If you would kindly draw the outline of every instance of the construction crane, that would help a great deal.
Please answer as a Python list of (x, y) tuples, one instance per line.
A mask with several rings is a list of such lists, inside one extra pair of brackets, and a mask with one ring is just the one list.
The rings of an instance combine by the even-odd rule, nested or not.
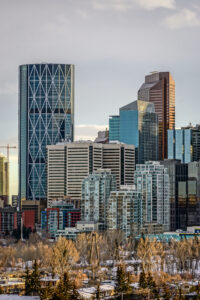
[(15, 149), (18, 147), (14, 146), (10, 146), (8, 143), (7, 146), (4, 146), (0, 145), (0, 148), (5, 149), (7, 149), (7, 185), (8, 197), (8, 201), (9, 199), (9, 162), (10, 164), (9, 157), (9, 150), (11, 149)]

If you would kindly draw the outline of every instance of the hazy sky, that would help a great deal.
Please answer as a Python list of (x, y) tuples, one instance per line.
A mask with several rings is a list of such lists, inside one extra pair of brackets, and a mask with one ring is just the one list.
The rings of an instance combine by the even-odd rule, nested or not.
[[(0, 121), (0, 144), (10, 143), (17, 144), (18, 86), (18, 65), (22, 64), (46, 62), (69, 63), (75, 64), (75, 132), (76, 138), (94, 137), (99, 129), (103, 129), (108, 123), (108, 115), (118, 113), (118, 108), (137, 99), (137, 90), (143, 82), (145, 75), (152, 71), (171, 71), (176, 83), (176, 123), (178, 127), (192, 122), (193, 124), (200, 123), (199, 104), (200, 69), (200, 0), (194, 0), (0, 0)], [(11, 187), (13, 194), (17, 189), (17, 151), (12, 150), (11, 167), (12, 177)]]

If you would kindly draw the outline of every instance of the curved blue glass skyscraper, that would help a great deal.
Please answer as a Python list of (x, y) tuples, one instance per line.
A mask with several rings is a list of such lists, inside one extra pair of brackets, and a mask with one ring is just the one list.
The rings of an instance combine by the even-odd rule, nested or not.
[(40, 64), (21, 65), (19, 68), (19, 155), (19, 200), (41, 200), (46, 199), (46, 146), (55, 144), (62, 141), (73, 141), (74, 131), (74, 65), (66, 64), (49, 64), (44, 63)]

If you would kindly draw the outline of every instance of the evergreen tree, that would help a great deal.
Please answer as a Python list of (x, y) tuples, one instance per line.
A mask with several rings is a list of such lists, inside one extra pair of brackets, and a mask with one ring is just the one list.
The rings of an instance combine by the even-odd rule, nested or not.
[(0, 287), (0, 294), (4, 294), (4, 292), (1, 286)]
[(75, 283), (73, 283), (73, 285), (71, 297), (70, 299), (73, 300), (81, 300), (81, 298), (77, 290)]
[(159, 292), (155, 282), (150, 272), (148, 272), (148, 276), (146, 282), (147, 286), (151, 291), (152, 295), (153, 293), (154, 299), (159, 299)]
[(170, 300), (171, 296), (170, 297), (170, 292), (165, 283), (163, 285), (163, 299), (166, 300)]
[(32, 293), (36, 293), (39, 294), (40, 292), (41, 287), (40, 280), (40, 274), (38, 266), (36, 259), (33, 266), (33, 271), (31, 275), (31, 289)]
[(148, 276), (146, 281), (147, 285), (148, 288), (151, 289), (153, 288), (155, 283), (152, 276), (150, 272), (148, 272)]
[(41, 300), (52, 300), (52, 299), (54, 292), (54, 288), (52, 286), (52, 282), (49, 282), (47, 287), (46, 287), (42, 289), (41, 288), (40, 295)]
[(96, 300), (100, 300), (101, 299), (100, 292), (100, 284), (98, 284), (97, 287), (96, 296)]
[(26, 268), (25, 279), (25, 295), (29, 295), (31, 292), (31, 275), (30, 275), (28, 267)]
[(124, 266), (123, 266), (120, 264), (117, 269), (117, 277), (116, 292), (119, 293), (124, 293), (128, 292), (129, 288), (129, 283), (128, 285), (127, 277)]
[(147, 284), (146, 275), (144, 271), (144, 270), (143, 268), (141, 274), (140, 272), (139, 283), (139, 287), (142, 288), (147, 288)]
[[(54, 294), (52, 298), (52, 300), (70, 300), (72, 299), (73, 289), (74, 289), (70, 279), (68, 273), (64, 273), (63, 277), (60, 280), (59, 284), (58, 284)], [(75, 297), (74, 299), (76, 299)]]

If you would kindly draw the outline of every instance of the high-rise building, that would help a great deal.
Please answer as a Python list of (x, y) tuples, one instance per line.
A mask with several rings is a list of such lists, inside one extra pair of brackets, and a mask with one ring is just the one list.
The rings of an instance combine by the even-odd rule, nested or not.
[(194, 161), (199, 161), (200, 159), (200, 125), (196, 125), (196, 127), (188, 126), (189, 127), (184, 127), (180, 129), (168, 130), (168, 159), (176, 159), (181, 160), (182, 163), (188, 163)]
[(4, 202), (4, 205), (8, 204), (9, 196), (9, 170), (7, 158), (4, 155), (0, 154), (0, 200), (1, 198)]
[(84, 179), (82, 183), (82, 187), (81, 210), (81, 216), (82, 220), (86, 221), (90, 221), (99, 222), (106, 225), (106, 210), (108, 199), (110, 195), (111, 191), (116, 190), (116, 183), (115, 176), (111, 174), (110, 170), (103, 169), (99, 169), (94, 172)]
[(101, 144), (109, 143), (109, 132), (107, 129), (104, 131), (99, 131), (98, 134), (97, 138), (94, 140), (94, 143), (103, 143)]
[(82, 191), (82, 180), (94, 171), (101, 168), (106, 169), (110, 169), (112, 174), (115, 175), (117, 187), (118, 189), (121, 184), (133, 184), (134, 179), (135, 159), (135, 149), (133, 145), (119, 144), (101, 144), (89, 142), (76, 142), (72, 143), (66, 143), (48, 146), (47, 147), (47, 190), (48, 206), (50, 206), (53, 199), (61, 197), (68, 196), (75, 200), (81, 201)]
[(52, 64), (43, 63), (39, 64), (21, 65), (19, 68), (19, 78), (20, 82), (19, 87), (19, 200), (42, 200), (47, 198), (46, 191), (46, 146), (55, 144), (62, 141), (73, 141), (74, 131), (74, 66), (69, 64)]
[(169, 160), (171, 159), (160, 162), (168, 169), (170, 184), (170, 230), (174, 231), (178, 229), (186, 230), (188, 226), (196, 226), (200, 224), (200, 162), (192, 162), (187, 164), (183, 163), (179, 160)]
[(118, 190), (120, 187), (120, 185), (133, 185), (134, 181), (135, 161), (135, 148), (133, 145), (129, 145), (121, 143), (117, 144), (112, 143), (103, 145), (103, 166), (101, 166), (105, 169), (110, 169), (112, 174), (115, 175), (117, 188)]
[(146, 76), (145, 77), (145, 82), (140, 88), (138, 92), (138, 99), (148, 101), (154, 103), (155, 107), (155, 111), (158, 115), (159, 129), (159, 159), (162, 160), (167, 157), (167, 129), (175, 129), (175, 83), (170, 72), (155, 72), (151, 74)]
[(137, 100), (121, 108), (120, 109), (120, 142), (134, 145), (136, 148), (136, 163), (144, 163), (150, 160), (158, 160), (158, 118), (155, 112), (154, 104), (146, 101)]
[(164, 230), (169, 230), (170, 220), (170, 214), (169, 191), (169, 177), (167, 168), (166, 168), (158, 162), (147, 162), (144, 164), (140, 164), (136, 165), (135, 176), (135, 180), (136, 188), (139, 198), (136, 197), (134, 203), (134, 222), (139, 225), (143, 226), (143, 224), (150, 224), (150, 223), (163, 225)]
[(107, 229), (110, 230), (120, 230), (124, 232), (127, 238), (131, 233), (131, 227), (134, 221), (134, 199), (136, 196), (137, 191), (135, 190), (134, 186), (121, 186), (120, 190), (118, 191), (112, 191), (108, 200), (107, 206), (106, 211), (107, 209), (106, 219)]
[(50, 236), (55, 238), (56, 235), (58, 230), (62, 230), (66, 228), (67, 227), (75, 227), (77, 221), (80, 221), (81, 214), (79, 209), (74, 208), (73, 204), (67, 203), (64, 201), (55, 201), (51, 203), (51, 208), (47, 208), (46, 210), (41, 213), (41, 217), (42, 221), (41, 220), (42, 226), (42, 230), (47, 232)]
[(110, 142), (115, 141), (120, 141), (120, 116), (117, 115), (113, 115), (109, 117), (109, 140)]

